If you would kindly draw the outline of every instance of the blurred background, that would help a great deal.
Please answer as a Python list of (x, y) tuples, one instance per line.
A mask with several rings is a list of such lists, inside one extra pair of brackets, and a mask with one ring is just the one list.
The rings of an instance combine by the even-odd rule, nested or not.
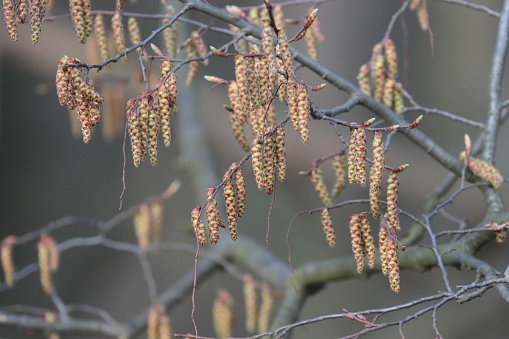
[[(0, 28), (0, 237), (25, 234), (66, 216), (86, 216), (100, 220), (108, 220), (118, 213), (122, 191), (124, 131), (113, 137), (96, 129), (89, 144), (73, 136), (68, 110), (60, 106), (54, 92), (54, 79), (58, 61), (64, 54), (93, 63), (93, 41), (80, 45), (69, 17), (63, 16), (52, 22), (44, 22), (39, 44), (31, 45), (28, 25), (19, 26), (20, 41), (12, 44), (3, 23)], [(428, 1), (432, 38), (420, 29), (414, 12), (407, 12), (395, 26), (391, 36), (397, 46), (402, 84), (419, 104), (484, 122), (488, 106), (488, 88), (490, 67), (498, 20), (484, 13), (439, 1)], [(179, 102), (180, 114), (174, 120), (172, 147), (160, 148), (158, 165), (154, 167), (145, 162), (138, 168), (133, 167), (128, 143), (122, 211), (161, 191), (178, 178), (183, 185), (175, 197), (165, 202), (165, 224), (163, 240), (194, 244), (189, 218), (191, 208), (205, 201), (205, 193), (197, 195), (190, 175), (182, 158), (179, 136), (187, 130), (177, 122), (191, 109), (198, 111), (218, 178), (226, 171), (231, 163), (242, 158), (244, 153), (235, 141), (223, 105), (228, 103), (225, 88), (220, 86), (211, 91), (211, 84), (202, 80), (204, 74), (233, 79), (233, 60), (212, 57), (209, 66), (200, 65), (199, 73), (190, 89), (192, 100)], [(63, 301), (72, 304), (88, 304), (105, 309), (119, 322), (127, 321), (151, 303), (138, 260), (135, 256), (98, 247), (83, 247), (65, 252), (55, 282)], [(318, 44), (319, 60), (332, 71), (354, 83), (360, 65), (370, 60), (372, 47), (382, 39), (392, 15), (403, 3), (398, 0), (341, 0), (320, 4), (318, 15), (325, 41)], [(333, 128), (322, 120), (310, 123), (310, 144), (302, 145), (297, 134), (287, 128), (288, 173), (286, 182), (277, 185), (271, 216), (269, 250), (286, 263), (285, 233), (295, 213), (322, 206), (307, 178), (297, 172), (308, 170), (312, 161), (336, 151), (341, 145)], [(424, 272), (402, 271), (402, 291), (397, 295), (392, 292), (385, 277), (377, 274), (366, 280), (332, 282), (306, 302), (300, 320), (327, 314), (387, 307), (435, 293), (444, 289), (437, 269)], [(505, 319), (508, 308), (495, 291), (490, 289), (483, 297), (463, 305), (448, 304), (438, 311), (438, 326), (444, 338), (503, 338), (509, 327)], [(388, 166), (411, 165), (400, 177), (400, 207), (419, 216), (426, 197), (447, 172), (401, 135), (395, 135), (386, 159)], [(330, 249), (325, 242), (318, 215), (304, 215), (296, 219), (291, 235), (292, 260), (295, 267), (311, 261), (351, 255), (348, 225), (349, 215), (366, 210), (365, 206), (351, 205), (332, 211), (337, 237), (336, 248)], [(197, 290), (196, 318), (201, 335), (214, 336), (211, 324), (211, 308), (216, 289), (226, 288), (233, 293), (237, 315), (234, 336), (246, 336), (243, 324), (242, 283), (223, 271), (215, 274)], [(247, 235), (264, 244), (271, 197), (257, 191), (250, 166), (245, 166), (248, 199), (246, 215), (239, 225), (240, 236)], [(466, 132), (475, 140), (480, 130), (437, 116), (425, 116), (420, 128), (453, 155), (463, 150), (463, 136)], [(125, 102), (143, 89), (137, 57), (133, 54), (127, 63), (118, 62), (94, 77), (99, 89), (118, 86), (125, 90)], [(160, 252), (150, 258), (158, 290), (162, 291), (193, 267), (194, 252)], [(37, 274), (33, 274), (9, 290), (1, 293), (0, 306), (21, 305), (52, 308), (51, 300), (42, 292)], [(296, 329), (294, 338), (334, 338), (361, 330), (360, 324), (343, 320), (330, 320)], [(444, 210), (474, 226), (483, 218), (484, 204), (480, 192), (468, 190)], [(170, 313), (175, 331), (181, 333), (193, 332), (190, 297)], [(429, 338), (434, 336), (431, 315), (427, 314), (403, 327), (406, 338)], [(330, 86), (309, 96), (321, 108), (330, 108), (343, 104), (347, 97)], [(489, 245), (481, 251), (480, 256), (502, 272), (507, 267), (507, 245)], [(500, 130), (496, 165), (504, 176), (509, 172), (507, 126), (503, 125)], [(19, 268), (37, 260), (36, 244), (32, 243), (15, 248), (15, 264)], [(74, 225), (51, 234), (59, 241), (96, 233), (85, 225)], [(126, 2), (125, 12), (160, 13), (160, 1)], [(112, 238), (136, 242), (131, 221), (115, 228)], [(450, 270), (452, 285), (471, 283), (475, 278), (475, 272)], [(336, 202), (367, 197), (367, 190), (351, 184)], [(364, 108), (355, 108), (340, 119), (362, 122), (373, 116)], [(39, 334), (0, 328), (0, 338), (39, 338)], [(285, 8), (286, 18), (302, 18), (310, 4)], [(221, 46), (229, 37), (211, 32), (204, 36), (206, 45)], [(431, 221), (435, 231), (459, 227), (439, 215)], [(313, 87), (323, 82), (308, 70), (299, 70), (298, 75)], [(396, 327), (365, 336), (371, 338), (393, 338), (400, 335)], [(229, 3), (241, 6), (259, 5), (262, 1), (208, 1), (219, 8)], [(161, 23), (157, 20), (139, 20), (145, 37)], [(114, 2), (92, 1), (93, 9), (114, 10)], [(57, 1), (53, 15), (68, 14), (67, 3)], [(478, 2), (496, 11), (500, 10), (502, 1), (488, 0)], [(402, 319), (417, 309), (409, 309), (381, 319)], [(191, 14), (191, 18), (221, 26), (225, 25), (199, 14)], [(334, 180), (332, 171), (324, 164), (325, 183), (332, 185)], [(291, 37), (300, 27), (286, 26)], [(185, 67), (176, 74), (184, 84)], [(285, 116), (284, 106), (278, 106), (278, 118)], [(402, 216), (403, 231), (411, 222)], [(419, 114), (410, 112), (406, 120), (411, 121)], [(304, 50), (303, 41), (294, 46)], [(501, 193), (508, 198), (505, 186)], [(209, 182), (211, 188), (220, 182)]]

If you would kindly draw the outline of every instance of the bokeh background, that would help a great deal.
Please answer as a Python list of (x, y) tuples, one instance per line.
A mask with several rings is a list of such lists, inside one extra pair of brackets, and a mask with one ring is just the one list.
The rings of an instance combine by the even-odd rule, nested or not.
[[(90, 48), (79, 45), (68, 15), (51, 22), (44, 22), (39, 44), (31, 45), (29, 27), (20, 26), (20, 43), (11, 43), (3, 23), (0, 28), (0, 237), (25, 234), (66, 216), (86, 216), (106, 221), (119, 212), (119, 200), (123, 185), (123, 133), (109, 141), (97, 129), (88, 145), (73, 136), (68, 112), (59, 105), (53, 89), (57, 62), (64, 54), (93, 62)], [(488, 108), (488, 89), (490, 65), (498, 21), (485, 13), (440, 1), (428, 1), (433, 39), (420, 29), (414, 13), (408, 13), (397, 23), (391, 36), (398, 48), (403, 84), (418, 103), (483, 122)], [(232, 60), (213, 57), (208, 67), (202, 65), (195, 81), (186, 100), (180, 102), (180, 115), (174, 120), (173, 143), (169, 149), (160, 149), (159, 164), (153, 167), (144, 162), (138, 169), (132, 166), (128, 142), (123, 210), (161, 192), (175, 179), (181, 180), (182, 186), (176, 197), (165, 202), (164, 240), (195, 244), (189, 229), (189, 210), (205, 200), (205, 193), (197, 195), (182, 152), (179, 137), (188, 127), (177, 122), (191, 110), (198, 110), (208, 148), (215, 162), (217, 177), (244, 154), (233, 138), (226, 113), (222, 107), (227, 101), (225, 89), (219, 86), (210, 92), (211, 85), (202, 79), (202, 75), (213, 75), (229, 79), (233, 77)], [(146, 283), (136, 256), (97, 247), (84, 247), (66, 252), (55, 281), (62, 299), (69, 304), (87, 304), (106, 309), (118, 321), (127, 321), (150, 303)], [(402, 1), (341, 0), (320, 4), (318, 15), (326, 41), (318, 44), (320, 61), (332, 71), (354, 82), (360, 65), (369, 60), (373, 45), (381, 40), (392, 16)], [(297, 172), (309, 169), (312, 161), (337, 150), (341, 145), (332, 127), (324, 122), (312, 121), (310, 145), (301, 145), (297, 134), (287, 129), (288, 174), (285, 183), (278, 184), (271, 219), (269, 250), (286, 262), (285, 234), (291, 219), (297, 212), (322, 206), (307, 178)], [(352, 311), (396, 305), (444, 289), (437, 269), (424, 272), (406, 271), (402, 273), (402, 292), (395, 296), (384, 276), (375, 275), (366, 280), (354, 280), (331, 283), (307, 301), (299, 319), (341, 312), (342, 307)], [(491, 289), (481, 298), (462, 305), (449, 304), (438, 311), (438, 326), (445, 338), (504, 338), (509, 326), (505, 318), (509, 307)], [(410, 167), (401, 175), (400, 198), (402, 208), (418, 215), (429, 192), (447, 172), (401, 135), (395, 135), (386, 162), (392, 166), (409, 163)], [(291, 234), (292, 258), (294, 266), (316, 260), (351, 255), (347, 226), (349, 214), (363, 211), (366, 207), (354, 205), (332, 211), (338, 242), (333, 250), (326, 245), (318, 215), (304, 215), (296, 220)], [(213, 336), (211, 325), (211, 307), (216, 289), (227, 288), (235, 295), (237, 315), (235, 336), (246, 336), (243, 328), (242, 283), (226, 273), (213, 274), (197, 291), (196, 319), (202, 335)], [(256, 191), (250, 166), (246, 166), (248, 201), (246, 216), (239, 225), (241, 233), (264, 243), (271, 197)], [(481, 133), (477, 129), (437, 116), (426, 116), (419, 128), (452, 154), (459, 154), (463, 147), (463, 135), (468, 132), (474, 139)], [(160, 292), (193, 267), (194, 252), (160, 252), (150, 259)], [(127, 63), (118, 62), (100, 73), (97, 79), (103, 87), (113, 84), (125, 89), (126, 101), (142, 89), (137, 58), (133, 55)], [(37, 273), (17, 283), (15, 289), (1, 292), (0, 308), (22, 305), (52, 308), (52, 303), (40, 288)], [(294, 338), (334, 338), (360, 330), (359, 324), (342, 320), (331, 320), (296, 329)], [(483, 218), (484, 206), (480, 192), (461, 194), (445, 211), (473, 226)], [(431, 315), (427, 314), (403, 327), (406, 338), (429, 338), (434, 336)], [(192, 332), (190, 297), (169, 314), (176, 332)], [(330, 108), (344, 103), (346, 96), (328, 85), (324, 90), (310, 95), (319, 108)], [(507, 265), (507, 246), (490, 245), (481, 251), (480, 256), (502, 272)], [(507, 125), (500, 128), (496, 165), (504, 175), (509, 171), (506, 149), (509, 144)], [(58, 241), (94, 234), (86, 225), (74, 225), (52, 233)], [(36, 248), (34, 243), (15, 248), (15, 259), (18, 268), (36, 260)], [(126, 4), (126, 12), (159, 13), (160, 1), (139, 1)], [(112, 234), (116, 239), (135, 242), (132, 224), (127, 221)], [(0, 328), (0, 338), (39, 338), (37, 333)], [(474, 272), (450, 271), (453, 285), (471, 283), (475, 277)], [(350, 185), (341, 196), (342, 200), (366, 198), (367, 190)], [(340, 118), (361, 122), (372, 115), (362, 108), (356, 108)], [(221, 46), (228, 38), (215, 32), (204, 36), (207, 45)], [(286, 18), (301, 18), (310, 4), (288, 7)], [(442, 216), (433, 219), (433, 229), (440, 230), (458, 227)], [(400, 335), (396, 327), (365, 336), (371, 338), (393, 338)], [(261, 1), (208, 1), (214, 5), (235, 4), (241, 6), (259, 5)], [(298, 75), (314, 86), (322, 82), (317, 76), (301, 69)], [(159, 21), (141, 20), (142, 30), (145, 36), (158, 26)], [(94, 9), (113, 10), (114, 2), (92, 1)], [(67, 3), (57, 0), (54, 15), (67, 14)], [(503, 1), (477, 1), (498, 12)], [(399, 319), (416, 311), (409, 309), (383, 319)], [(333, 185), (332, 172), (325, 167), (326, 183)], [(222, 25), (202, 15), (193, 15), (195, 19)], [(176, 75), (185, 80), (185, 67)], [(279, 117), (284, 116), (284, 106), (279, 106)], [(403, 229), (411, 222), (402, 217)], [(410, 113), (407, 120), (413, 120), (418, 114)], [(288, 27), (290, 32), (296, 33), (299, 27)], [(501, 192), (507, 199), (507, 188)]]

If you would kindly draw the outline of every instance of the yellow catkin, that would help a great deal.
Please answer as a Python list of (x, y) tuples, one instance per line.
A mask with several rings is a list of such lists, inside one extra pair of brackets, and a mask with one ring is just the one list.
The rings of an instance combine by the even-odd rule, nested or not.
[(147, 323), (147, 339), (159, 339), (160, 337), (159, 329), (160, 319), (161, 316), (164, 312), (164, 305), (158, 302), (151, 307), (149, 313)]
[[(188, 63), (188, 70), (186, 80), (186, 86), (190, 86), (192, 83), (198, 71), (199, 63), (195, 61), (191, 61), (193, 62)], [(195, 45), (193, 44), (188, 44), (186, 48), (186, 57), (189, 59), (193, 59), (199, 57), (198, 52)]]
[(385, 222), (381, 222), (379, 233), (379, 251), (381, 264), (382, 274), (387, 275), (389, 271), (388, 268), (387, 246), (388, 233), (386, 228), (384, 227)]
[(373, 162), (370, 169), (369, 186), (370, 207), (373, 218), (378, 219), (380, 214), (380, 201), (381, 197), (380, 195), (382, 178), (385, 165), (385, 154), (382, 135), (382, 131), (375, 131), (374, 134), (372, 146), (373, 154)]
[(297, 88), (298, 98), (298, 129), (301, 135), (301, 139), (304, 144), (307, 144), (309, 141), (309, 130), (310, 110), (308, 98), (307, 90), (306, 86), (302, 83), (298, 82)]
[(260, 191), (264, 190), (265, 186), (265, 175), (263, 163), (263, 140), (262, 136), (257, 136), (253, 141), (251, 150), (252, 154), (251, 156), (254, 175), (256, 180), (257, 186)]
[[(242, 218), (245, 212), (246, 202), (246, 190), (245, 179), (244, 174), (240, 165), (235, 172), (235, 183), (237, 203), (237, 217)], [(238, 161), (233, 164), (235, 167), (239, 165)]]
[(334, 198), (338, 197), (343, 190), (346, 186), (347, 180), (347, 173), (348, 161), (347, 156), (345, 151), (343, 151), (332, 158), (332, 165), (334, 173), (336, 177), (336, 181), (332, 190), (332, 197)]
[[(170, 58), (175, 58), (176, 50), (176, 43), (178, 35), (177, 24), (177, 22), (174, 22), (171, 27), (166, 28), (163, 32), (163, 36), (164, 44), (166, 49), (167, 55)], [(167, 23), (169, 19), (163, 19), (163, 24)]]
[(159, 335), (158, 339), (172, 339), (173, 337), (173, 332), (171, 324), (170, 319), (167, 313), (162, 313), (159, 318), (158, 331)]
[(395, 81), (391, 78), (387, 78), (385, 81), (383, 90), (383, 94), (382, 101), (384, 105), (390, 108), (394, 108), (394, 93)]
[[(275, 180), (276, 171), (275, 156), (275, 138), (273, 134), (269, 134), (265, 137), (265, 141), (263, 147), (263, 163), (265, 175), (265, 190), (267, 194), (271, 194), (273, 192)], [(271, 128), (267, 128), (268, 132)]]
[(18, 239), (12, 235), (3, 239), (0, 246), (1, 265), (4, 273), (4, 277), (7, 285), (11, 289), (14, 285), (14, 275), (16, 271), (13, 258), (13, 245), (15, 245)]
[(267, 331), (269, 327), (269, 322), (271, 318), (271, 314), (273, 306), (274, 300), (270, 286), (264, 283), (261, 290), (261, 300), (259, 310), (258, 319), (258, 332), (262, 333)]
[(217, 201), (213, 196), (216, 190), (210, 187), (207, 191), (207, 198), (208, 200), (206, 209), (207, 221), (209, 225), (209, 235), (211, 243), (215, 244), (219, 239), (219, 228), (225, 228), (224, 223), (221, 217)]
[(101, 125), (102, 137), (107, 142), (111, 142), (122, 133), (123, 133), (125, 125), (125, 114), (123, 106), (125, 102), (125, 93), (124, 86), (118, 83), (112, 84), (102, 84), (102, 92), (104, 97), (103, 114)]
[(122, 21), (122, 16), (121, 12), (117, 11), (116, 11), (112, 17), (111, 20), (111, 27), (113, 34), (113, 39), (117, 52), (120, 53), (125, 50), (125, 44), (124, 31)]
[(396, 79), (398, 75), (398, 67), (397, 62), (398, 62), (396, 49), (393, 40), (389, 38), (388, 37), (385, 41), (384, 47), (386, 58), (387, 65), (387, 69), (388, 73), (392, 79)]
[(394, 171), (389, 172), (389, 177), (387, 181), (387, 215), (386, 220), (388, 227), (398, 230), (400, 230), (400, 226), (398, 214), (399, 214), (398, 205), (399, 186), (399, 182), (398, 173)]
[(373, 87), (373, 97), (378, 101), (382, 101), (383, 97), (384, 88), (385, 80), (385, 66), (384, 68), (385, 59), (381, 52), (381, 48), (378, 43), (373, 50), (373, 54), (371, 66), (371, 72)]
[(150, 204), (151, 219), (152, 223), (151, 232), (150, 237), (151, 243), (160, 243), (161, 235), (163, 227), (163, 206), (161, 201), (157, 201)]
[(323, 205), (327, 207), (332, 206), (332, 202), (329, 195), (326, 185), (325, 185), (323, 176), (322, 171), (319, 167), (313, 167), (310, 174), (311, 176), (311, 182), (313, 187), (322, 201)]
[(371, 96), (371, 90), (370, 69), (370, 65), (368, 64), (363, 64), (360, 68), (357, 77), (359, 89), (365, 94)]
[(50, 294), (52, 290), (51, 277), (50, 255), (50, 250), (43, 234), (37, 246), (38, 250), (39, 269), (40, 273), (40, 279), (42, 288), (45, 293)]
[(200, 217), (201, 210), (201, 206), (197, 206), (192, 210), (191, 215), (191, 220), (195, 235), (199, 244), (202, 245), (206, 244), (207, 238), (205, 232), (205, 226), (201, 220)]
[(234, 305), (233, 299), (229, 292), (225, 289), (218, 289), (214, 302), (212, 311), (213, 321), (215, 331), (217, 338), (227, 338), (231, 337), (233, 326), (234, 314), (233, 303)]
[(129, 37), (132, 45), (136, 45), (140, 43), (141, 43), (141, 35), (138, 20), (134, 17), (129, 17), (128, 22), (128, 27)]
[(237, 199), (234, 186), (230, 176), (232, 174), (232, 170), (235, 166), (232, 164), (227, 172), (223, 175), (223, 180), (225, 180), (223, 188), (223, 193), (225, 201), (227, 220), (231, 239), (236, 241), (237, 237)]
[(362, 272), (364, 268), (364, 250), (365, 246), (362, 235), (362, 231), (361, 216), (358, 214), (351, 215), (349, 225), (351, 241), (352, 250), (356, 263), (358, 273)]
[(152, 214), (149, 206), (145, 204), (140, 207), (133, 217), (133, 222), (138, 243), (142, 250), (144, 250), (149, 246), (151, 242), (152, 224)]
[(105, 61), (109, 58), (108, 51), (108, 46), (106, 30), (104, 20), (103, 14), (99, 14), (95, 16), (94, 23), (94, 32), (96, 37), (96, 41), (100, 55), (101, 61)]
[[(190, 33), (191, 42), (195, 47), (197, 51), (198, 56), (203, 57), (205, 57), (208, 53), (207, 48), (201, 34), (196, 31), (194, 31)], [(203, 64), (208, 65), (208, 59), (205, 58), (202, 60)]]
[(355, 150), (356, 154), (355, 165), (355, 170), (356, 182), (360, 184), (362, 187), (366, 187), (366, 167), (365, 163), (366, 159), (366, 128), (359, 128), (355, 138)]
[(286, 161), (285, 138), (285, 133), (283, 125), (279, 125), (276, 130), (276, 139), (275, 144), (276, 152), (275, 150), (276, 158), (276, 163), (278, 179), (282, 182), (285, 180), (287, 166)]
[(321, 217), (321, 221), (324, 233), (325, 233), (326, 237), (326, 239), (330, 247), (334, 247), (336, 242), (335, 239), (335, 234), (331, 216), (329, 211), (330, 210), (326, 208), (322, 210)]
[(246, 318), (245, 326), (248, 333), (254, 333), (256, 329), (257, 311), (257, 298), (255, 284), (251, 275), (248, 274), (244, 276), (244, 283), (243, 287)]
[(32, 0), (30, 7), (31, 31), (31, 35), (32, 43), (35, 44), (38, 42), (40, 36), (42, 20), (43, 20), (45, 14), (46, 6), (49, 0)]
[(376, 259), (375, 246), (374, 241), (370, 227), (369, 221), (367, 217), (367, 212), (361, 214), (361, 220), (360, 220), (362, 228), (362, 236), (365, 250), (368, 260), (368, 265), (371, 269), (374, 268)]
[(503, 178), (497, 168), (485, 161), (476, 158), (470, 157), (467, 162), (468, 167), (471, 172), (475, 175), (481, 178), (491, 184), (497, 192), (500, 190), (501, 185), (503, 181)]

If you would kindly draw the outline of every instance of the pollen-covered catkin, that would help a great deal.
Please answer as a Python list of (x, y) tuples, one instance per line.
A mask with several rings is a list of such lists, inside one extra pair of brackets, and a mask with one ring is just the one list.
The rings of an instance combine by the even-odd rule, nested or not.
[[(275, 179), (276, 170), (275, 165), (275, 138), (273, 134), (268, 134), (265, 138), (265, 142), (263, 146), (263, 162), (265, 177), (265, 190), (267, 194), (271, 194), (273, 192)], [(272, 129), (269, 126), (267, 129), (268, 130)]]
[(324, 233), (325, 233), (327, 242), (328, 243), (330, 247), (334, 247), (336, 242), (335, 239), (335, 233), (333, 224), (329, 209), (325, 208), (323, 209), (322, 210), (321, 217), (321, 221)]
[(8, 287), (11, 288), (14, 286), (14, 276), (16, 269), (14, 264), (13, 255), (13, 246), (17, 243), (17, 239), (14, 235), (10, 235), (3, 239), (1, 243), (0, 248), (1, 263), (4, 274), (5, 281)]
[(276, 161), (277, 173), (279, 181), (283, 182), (285, 179), (287, 165), (286, 164), (285, 136), (284, 126), (279, 125), (276, 130), (276, 136), (275, 147), (276, 149), (275, 153), (276, 157)]
[(216, 244), (219, 238), (219, 228), (225, 228), (224, 223), (221, 217), (217, 201), (213, 196), (215, 189), (209, 188), (207, 191), (207, 198), (208, 200), (206, 209), (207, 221), (209, 225), (209, 235), (211, 243)]
[(258, 332), (262, 333), (267, 331), (269, 326), (269, 322), (272, 310), (274, 299), (270, 286), (266, 284), (263, 284), (261, 294), (261, 301), (259, 309), (258, 320)]
[(378, 219), (380, 212), (380, 195), (382, 178), (385, 165), (385, 154), (382, 135), (381, 131), (375, 131), (374, 134), (372, 146), (373, 154), (373, 162), (371, 166), (369, 181), (370, 185), (369, 187), (370, 207), (373, 218)]
[(204, 245), (206, 243), (207, 239), (205, 232), (205, 226), (201, 220), (200, 217), (201, 210), (201, 206), (197, 206), (192, 210), (191, 215), (191, 219), (194, 232), (198, 242), (200, 245)]
[(13, 42), (17, 42), (18, 40), (18, 36), (16, 18), (16, 13), (14, 5), (14, 0), (3, 0), (3, 10), (5, 19), (6, 27), (8, 31), (10, 37)]
[(223, 190), (226, 208), (226, 212), (227, 218), (230, 234), (232, 240), (237, 240), (237, 200), (234, 186), (230, 177), (232, 173), (232, 169), (234, 166), (232, 165), (228, 171), (224, 174), (223, 179), (225, 181), (223, 186)]
[(94, 23), (93, 28), (94, 26), (94, 31), (99, 52), (101, 61), (107, 60), (109, 56), (108, 51), (108, 46), (107, 35), (104, 21), (104, 17), (101, 13), (95, 16)]
[(336, 181), (332, 190), (332, 197), (335, 198), (339, 196), (339, 195), (345, 187), (347, 182), (347, 173), (348, 161), (347, 156), (345, 151), (342, 152), (334, 156), (332, 160), (332, 165), (334, 173), (336, 177)]
[(387, 183), (387, 215), (386, 219), (388, 227), (398, 230), (400, 230), (400, 226), (398, 214), (399, 214), (398, 205), (399, 186), (399, 182), (398, 173), (394, 171), (390, 171)]
[(265, 186), (265, 175), (263, 161), (263, 137), (258, 135), (253, 141), (251, 150), (252, 154), (251, 156), (254, 175), (256, 180), (257, 186), (260, 191), (264, 190)]
[(361, 216), (358, 214), (351, 215), (349, 225), (351, 241), (352, 251), (356, 262), (358, 274), (362, 272), (364, 268), (364, 250), (365, 246), (362, 235), (362, 231)]
[(244, 276), (244, 283), (243, 287), (246, 318), (246, 322), (245, 324), (247, 333), (252, 333), (256, 330), (257, 310), (257, 298), (255, 285), (253, 279), (251, 275), (248, 274)]
[(239, 166), (235, 172), (235, 183), (237, 203), (237, 217), (242, 218), (244, 214), (246, 205), (246, 188), (244, 174), (240, 166), (238, 161), (233, 164), (235, 168), (235, 166)]
[(367, 213), (363, 213), (365, 214), (361, 214), (362, 236), (364, 244), (365, 250), (368, 260), (368, 264), (369, 268), (373, 268), (375, 264), (376, 259), (375, 246), (374, 241), (370, 227), (369, 221), (367, 217)]
[(215, 331), (217, 338), (227, 338), (231, 337), (233, 326), (234, 315), (233, 304), (234, 304), (233, 299), (229, 292), (225, 289), (219, 289), (217, 292), (212, 311), (213, 321)]
[(312, 168), (310, 175), (311, 175), (311, 182), (315, 190), (325, 206), (328, 207), (332, 205), (332, 202), (329, 195), (326, 185), (325, 185), (323, 176), (322, 171), (318, 166)]

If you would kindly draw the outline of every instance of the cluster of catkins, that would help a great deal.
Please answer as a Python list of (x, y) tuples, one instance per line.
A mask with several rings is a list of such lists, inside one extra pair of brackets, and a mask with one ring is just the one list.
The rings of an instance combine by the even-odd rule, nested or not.
[(400, 88), (402, 84), (395, 82), (398, 75), (397, 55), (395, 45), (391, 39), (387, 38), (383, 44), (379, 43), (374, 46), (370, 62), (366, 63), (361, 66), (357, 77), (360, 90), (367, 95), (371, 96), (396, 112), (401, 112), (403, 109), (403, 96)]
[[(389, 168), (385, 166), (385, 153), (381, 129), (373, 129), (372, 152), (374, 160), (367, 160), (366, 136), (367, 128), (374, 120), (370, 119), (360, 125), (353, 123), (351, 127), (351, 137), (348, 150), (344, 149), (332, 156), (333, 169), (336, 176), (336, 182), (330, 194), (324, 181), (320, 163), (324, 160), (318, 160), (314, 162), (310, 171), (302, 173), (310, 176), (312, 185), (326, 208), (322, 209), (321, 222), (329, 246), (335, 246), (335, 233), (330, 211), (332, 204), (331, 196), (336, 197), (346, 185), (347, 179), (350, 184), (357, 183), (364, 187), (369, 182), (370, 211), (351, 215), (349, 225), (352, 249), (357, 265), (357, 269), (360, 274), (364, 270), (365, 257), (368, 257), (368, 267), (373, 268), (375, 264), (375, 245), (368, 219), (369, 213), (375, 219), (380, 220), (379, 248), (383, 274), (388, 275), (391, 287), (396, 293), (400, 290), (398, 249), (402, 246), (397, 240), (395, 231), (400, 230), (398, 203), (399, 189), (399, 181), (398, 174), (409, 166), (403, 165), (396, 168)], [(389, 173), (386, 190), (386, 213), (382, 216), (380, 212), (382, 179), (385, 170)], [(421, 116), (415, 122), (406, 127), (413, 128), (421, 122)], [(382, 129), (386, 131), (391, 131), (399, 127), (397, 125)], [(367, 172), (366, 163), (371, 163), (369, 177)]]
[(139, 97), (135, 98), (129, 100), (126, 108), (129, 134), (131, 142), (133, 161), (135, 166), (138, 167), (141, 161), (145, 161), (148, 153), (152, 165), (157, 165), (158, 137), (160, 130), (162, 135), (165, 147), (170, 147), (171, 138), (170, 119), (171, 115), (177, 113), (177, 78), (175, 73), (171, 72), (171, 64), (169, 59), (163, 59), (161, 63), (161, 71), (162, 75), (155, 90), (148, 90), (141, 93)]
[[(59, 253), (56, 241), (49, 235), (42, 233), (38, 242), (37, 247), (41, 285), (44, 292), (48, 294), (52, 293), (52, 282), (51, 275), (58, 270), (60, 261), (59, 257)], [(16, 270), (13, 259), (13, 248), (18, 242), (18, 237), (10, 235), (4, 238), (0, 244), (1, 265), (3, 270), (5, 279), (7, 286), (11, 288), (14, 287), (14, 277)]]
[(103, 98), (94, 88), (94, 84), (90, 78), (83, 79), (81, 73), (80, 60), (75, 58), (70, 58), (64, 55), (59, 62), (56, 77), (56, 86), (58, 99), (61, 105), (67, 105), (70, 110), (74, 110), (80, 123), (84, 142), (89, 143), (91, 136), (91, 129), (99, 123), (101, 113), (99, 105), (103, 103)]
[(7, 29), (11, 39), (14, 43), (18, 41), (18, 37), (17, 24), (24, 24), (29, 21), (31, 28), (31, 38), (33, 45), (38, 42), (40, 35), (42, 21), (45, 15), (46, 11), (50, 12), (53, 5), (53, 0), (3, 0), (3, 10)]
[(161, 201), (157, 201), (141, 205), (139, 209), (135, 214), (133, 218), (133, 222), (138, 243), (141, 249), (144, 250), (152, 244), (159, 242), (163, 224), (163, 207)]
[(151, 307), (149, 312), (147, 326), (147, 339), (169, 339), (173, 338), (173, 333), (170, 321), (169, 316), (165, 308), (164, 304), (157, 302)]
[[(223, 196), (225, 201), (227, 221), (231, 239), (236, 241), (237, 237), (237, 224), (238, 218), (242, 218), (244, 214), (246, 201), (246, 196), (245, 181), (243, 172), (239, 162), (234, 162), (223, 176)], [(205, 208), (207, 219), (209, 226), (209, 235), (211, 243), (217, 243), (219, 236), (219, 228), (225, 228), (225, 223), (223, 222), (215, 195), (218, 189), (216, 188), (211, 188), (207, 190), (207, 202)], [(191, 219), (193, 228), (198, 242), (203, 246), (207, 241), (205, 226), (201, 219), (202, 206), (196, 206), (191, 213)]]
[[(213, 76), (206, 76), (205, 79), (217, 83), (226, 83), (228, 89), (230, 120), (235, 138), (244, 150), (251, 151), (252, 166), (258, 189), (269, 194), (273, 192), (276, 175), (280, 181), (284, 181), (286, 173), (285, 133), (282, 124), (277, 125), (273, 102), (275, 95), (289, 106), (289, 113), (294, 129), (300, 133), (303, 143), (309, 142), (309, 127), (310, 111), (307, 86), (295, 76), (289, 42), (284, 32), (284, 18), (280, 7), (276, 6), (273, 10), (274, 24), (270, 21), (269, 11), (254, 9), (249, 12), (249, 16), (253, 22), (258, 22), (262, 28), (261, 51), (255, 44), (247, 45), (242, 41), (238, 41), (238, 50), (248, 50), (250, 52), (235, 54), (235, 80), (229, 81)], [(245, 187), (237, 183), (236, 195), (231, 180), (226, 179), (232, 177), (231, 168), (225, 175), (224, 188), (226, 209), (231, 237), (236, 240), (236, 224), (239, 204), (244, 205)], [(211, 242), (217, 242), (218, 236), (216, 224), (221, 224), (216, 202), (213, 198), (215, 190), (210, 189), (208, 195), (206, 215), (208, 220)], [(205, 227), (199, 218), (203, 208), (197, 206), (192, 212), (192, 222), (199, 244), (206, 243)], [(316, 21), (316, 9), (310, 13), (301, 35), (310, 30), (312, 23)], [(244, 128), (246, 124), (250, 125), (254, 139), (249, 143)], [(226, 9), (245, 18), (245, 14), (236, 6), (230, 6)], [(211, 49), (215, 54), (224, 57), (228, 55), (212, 47)], [(273, 27), (277, 27), (277, 39), (273, 35)], [(242, 187), (243, 194), (239, 194), (239, 187)], [(319, 35), (319, 29), (314, 34)], [(240, 170), (237, 162), (235, 166)]]
[[(244, 275), (244, 287), (245, 325), (247, 333), (262, 333), (268, 330), (272, 310), (274, 302), (274, 292), (269, 285), (255, 282), (250, 275)], [(216, 294), (212, 311), (212, 317), (217, 338), (228, 338), (232, 336), (235, 312), (233, 308), (234, 302), (233, 298), (227, 290), (223, 289), (219, 289)], [(258, 299), (257, 294), (258, 289), (260, 295)]]

